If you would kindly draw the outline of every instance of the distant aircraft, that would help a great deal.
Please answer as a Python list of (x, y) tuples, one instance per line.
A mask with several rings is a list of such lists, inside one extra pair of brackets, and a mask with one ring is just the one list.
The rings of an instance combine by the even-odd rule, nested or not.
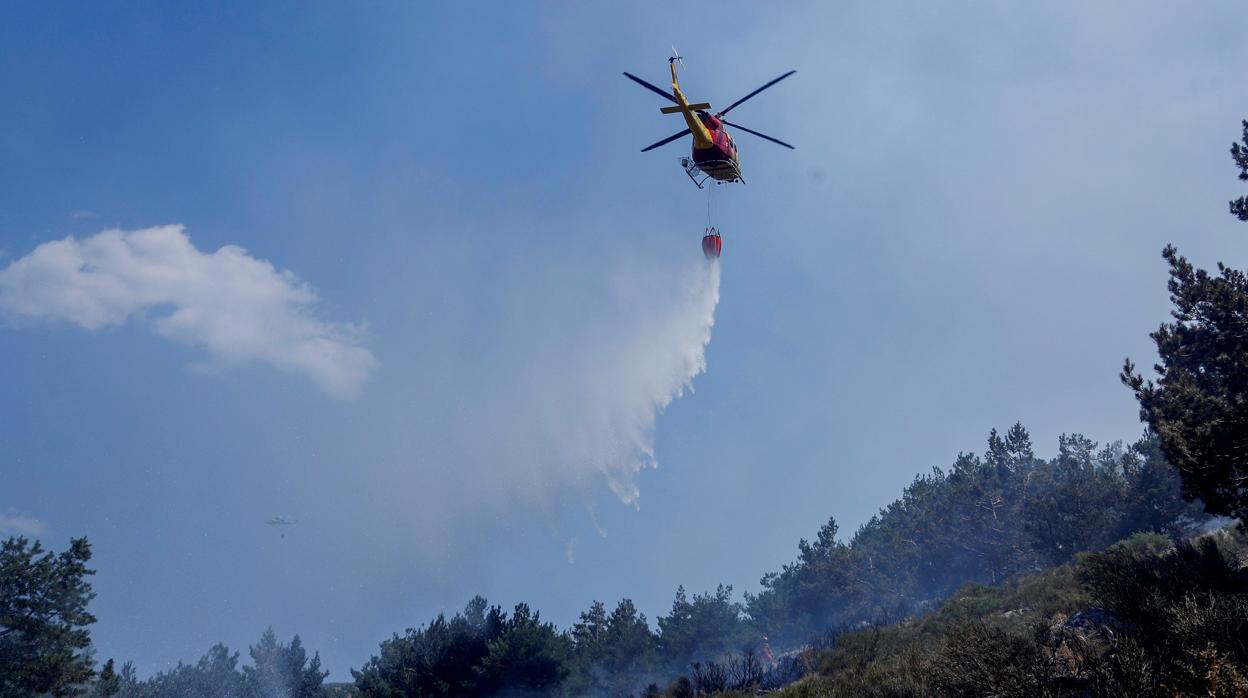
[[(298, 520), (296, 519), (278, 515), (273, 515), (267, 522), (268, 525), (276, 527), (289, 526), (297, 524)], [(285, 538), (285, 532), (281, 533), (280, 538)]]

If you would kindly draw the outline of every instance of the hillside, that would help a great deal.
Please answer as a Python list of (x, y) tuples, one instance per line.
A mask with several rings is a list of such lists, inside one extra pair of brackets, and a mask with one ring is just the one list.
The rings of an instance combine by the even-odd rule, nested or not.
[[(971, 584), (959, 590), (936, 611), (917, 619), (843, 633), (827, 648), (806, 653), (812, 673), (771, 695), (789, 698), (856, 696), (986, 695), (1003, 696), (1150, 696), (1183, 695), (1248, 696), (1248, 676), (1243, 672), (1248, 658), (1248, 537), (1230, 528), (1177, 544), (1162, 536), (1142, 533), (1102, 551), (1080, 555), (1077, 561), (994, 586)], [(716, 693), (725, 696), (755, 695), (753, 691)]]

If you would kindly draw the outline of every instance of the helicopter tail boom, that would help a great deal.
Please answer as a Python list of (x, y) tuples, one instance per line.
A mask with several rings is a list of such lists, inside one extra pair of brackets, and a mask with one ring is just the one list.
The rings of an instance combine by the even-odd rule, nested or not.
[[(713, 145), (713, 139), (709, 131), (699, 118), (694, 113), (695, 105), (690, 105), (680, 89), (677, 74), (676, 61), (669, 62), (671, 70), (673, 94), (679, 106), (664, 108), (663, 113), (681, 113), (694, 137), (694, 148), (698, 150), (710, 149)], [(695, 107), (702, 107), (701, 103)]]

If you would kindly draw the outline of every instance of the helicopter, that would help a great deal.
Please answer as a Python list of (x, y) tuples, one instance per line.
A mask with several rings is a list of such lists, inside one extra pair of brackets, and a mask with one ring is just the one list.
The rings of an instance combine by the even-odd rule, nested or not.
[(641, 149), (647, 152), (688, 135), (694, 136), (691, 157), (681, 158), (681, 165), (689, 177), (700, 190), (709, 179), (714, 179), (717, 184), (737, 182), (744, 183), (736, 143), (725, 127), (729, 126), (791, 149), (795, 149), (793, 145), (759, 132), (728, 121), (723, 118), (728, 112), (767, 89), (794, 74), (797, 70), (791, 70), (770, 81), (716, 113), (711, 113), (711, 104), (704, 102), (691, 104), (681, 91), (677, 74), (677, 64), (684, 65), (683, 58), (673, 49), (673, 56), (668, 59), (672, 80), (672, 92), (668, 92), (628, 72), (623, 73), (628, 79), (676, 104), (659, 109), (662, 114), (682, 113), (688, 128)]
[[(267, 525), (277, 527), (291, 526), (298, 523), (297, 519), (279, 515), (274, 515), (267, 520)], [(285, 534), (284, 532), (280, 534), (281, 538), (285, 539)]]

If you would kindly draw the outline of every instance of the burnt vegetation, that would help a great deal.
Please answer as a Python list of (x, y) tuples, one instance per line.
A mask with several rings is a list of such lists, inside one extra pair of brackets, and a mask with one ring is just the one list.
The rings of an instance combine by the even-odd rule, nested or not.
[[(1248, 380), (1248, 284), (1243, 273), (1221, 265), (1210, 275), (1166, 247), (1173, 318), (1152, 334), (1160, 358), (1150, 379), (1127, 360), (1120, 377), (1137, 398), (1147, 433), (1134, 443), (1101, 445), (1080, 434), (1062, 435), (1052, 458), (1039, 458), (1023, 425), (989, 433), (983, 454), (961, 453), (951, 464), (915, 478), (901, 496), (846, 539), (832, 518), (811, 539), (798, 541), (795, 561), (762, 577), (759, 592), (736, 598), (730, 585), (693, 595), (678, 587), (669, 611), (651, 623), (629, 600), (592, 604), (571, 627), (561, 630), (523, 603), (507, 611), (478, 596), (452, 617), (441, 616), (386, 639), (347, 684), (328, 685), (315, 652), (310, 658), (297, 636), (284, 644), (270, 628), (248, 652), (248, 660), (219, 643), (198, 660), (140, 680), (133, 665), (96, 664), (90, 644), (90, 546), (81, 538), (57, 555), (23, 538), (10, 538), (0, 551), (0, 698), (47, 695), (232, 697), (273, 696), (651, 696), (744, 695), (819, 696), (1248, 696)], [(1244, 142), (1230, 149), (1241, 180), (1248, 180), (1248, 125), (1244, 122)], [(1231, 214), (1248, 221), (1248, 199), (1230, 203)]]

